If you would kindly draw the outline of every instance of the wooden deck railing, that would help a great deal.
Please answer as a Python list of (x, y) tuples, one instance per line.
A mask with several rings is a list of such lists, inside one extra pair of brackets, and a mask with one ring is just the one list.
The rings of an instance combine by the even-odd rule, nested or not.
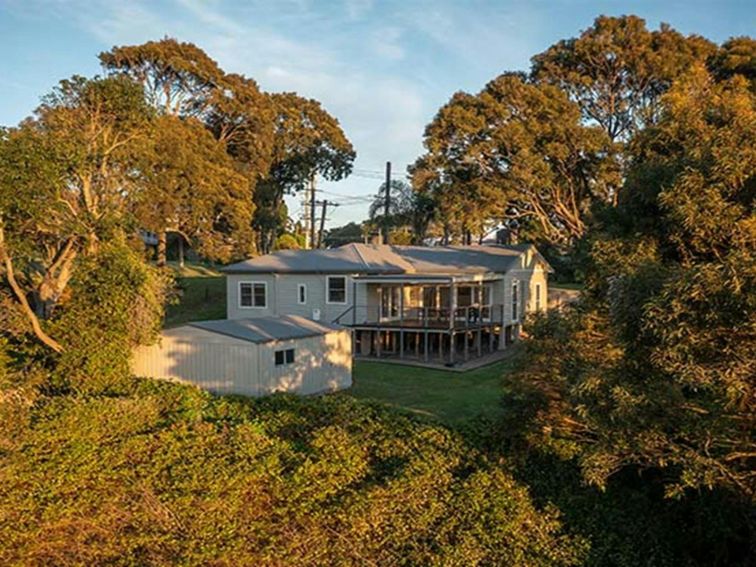
[(355, 305), (350, 307), (335, 319), (333, 323), (352, 326), (373, 326), (385, 328), (396, 328), (419, 329), (427, 328), (456, 330), (504, 322), (504, 304), (494, 304), (492, 305), (475, 305), (453, 308), (409, 307), (392, 309), (387, 312), (379, 305)]

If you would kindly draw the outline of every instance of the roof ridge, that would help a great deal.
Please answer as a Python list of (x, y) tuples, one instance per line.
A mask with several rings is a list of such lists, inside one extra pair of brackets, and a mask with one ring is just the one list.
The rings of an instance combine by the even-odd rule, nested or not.
[[(418, 272), (413, 261), (402, 253), (399, 245), (390, 244), (386, 246), (388, 246), (392, 254), (396, 256), (399, 261), (405, 264), (404, 270), (406, 274), (413, 274)], [(410, 246), (404, 246), (404, 248), (410, 248)]]
[(360, 251), (358, 245), (358, 243), (351, 243), (357, 255), (362, 262), (365, 267), (368, 268), (370, 267)]

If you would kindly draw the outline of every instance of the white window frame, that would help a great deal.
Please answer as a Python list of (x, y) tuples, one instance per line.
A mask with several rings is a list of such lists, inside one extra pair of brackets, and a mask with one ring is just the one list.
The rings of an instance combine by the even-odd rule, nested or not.
[(297, 286), (297, 303), (300, 305), (307, 305), (307, 285), (303, 283), (299, 283)]
[[(274, 351), (274, 367), (288, 366), (295, 363), (296, 359), (296, 353), (294, 347), (288, 347), (290, 348), (278, 349)], [(281, 363), (276, 362), (276, 358), (280, 352), (283, 359)], [(289, 356), (289, 353), (291, 353), (291, 361), (287, 360)]]
[[(333, 305), (347, 305), (349, 300), (348, 285), (348, 277), (345, 275), (326, 275), (325, 300), (326, 304)], [(344, 280), (344, 302), (330, 301), (329, 295), (330, 297), (329, 289), (330, 291), (330, 280), (335, 278), (339, 278)]]
[[(238, 305), (239, 309), (268, 309), (269, 300), (268, 293), (268, 286), (266, 281), (254, 281), (247, 280), (243, 281), (239, 281), (237, 289), (238, 291)], [(265, 295), (265, 306), (247, 305), (242, 305), (242, 285), (252, 285), (252, 300), (254, 303), (254, 286), (258, 284), (264, 285)]]

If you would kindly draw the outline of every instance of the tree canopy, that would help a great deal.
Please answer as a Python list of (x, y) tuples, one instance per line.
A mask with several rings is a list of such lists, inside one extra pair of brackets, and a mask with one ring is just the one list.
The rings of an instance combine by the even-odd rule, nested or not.
[[(271, 94), (261, 92), (253, 79), (225, 73), (200, 47), (168, 38), (139, 45), (115, 47), (99, 56), (107, 75), (90, 79), (76, 76), (60, 82), (28, 121), (0, 133), (0, 259), (5, 283), (0, 298), (9, 315), (2, 322), (20, 338), (28, 331), (53, 351), (62, 352), (65, 346), (55, 336), (54, 321), (89, 293), (86, 287), (70, 287), (70, 281), (82, 281), (82, 272), (104, 243), (118, 242), (139, 254), (144, 248), (141, 235), (156, 232), (158, 265), (165, 265), (167, 232), (176, 232), (206, 258), (223, 262), (250, 255), (257, 248), (267, 251), (289, 225), (282, 196), (305, 186), (315, 175), (335, 181), (349, 174), (355, 152), (336, 120), (315, 101), (291, 93)], [(129, 263), (114, 263), (128, 271)]]
[(543, 439), (561, 452), (578, 455), (587, 478), (599, 484), (626, 465), (663, 470), (668, 493), (680, 495), (688, 488), (723, 486), (749, 499), (754, 497), (753, 459), (756, 454), (754, 396), (756, 325), (756, 98), (747, 80), (740, 75), (718, 83), (700, 66), (677, 82), (662, 98), (659, 121), (632, 141), (632, 165), (619, 206), (602, 219), (601, 227), (592, 237), (588, 298), (578, 311), (563, 318), (555, 314), (535, 327), (534, 357), (519, 385), (542, 401), (534, 422)]
[(684, 73), (696, 62), (702, 62), (717, 49), (715, 45), (699, 36), (685, 37), (667, 25), (663, 25), (657, 30), (647, 30), (644, 19), (632, 15), (618, 17), (600, 16), (578, 37), (559, 41), (544, 52), (533, 57), (532, 76), (538, 81), (556, 85), (578, 104), (586, 120), (594, 122), (604, 130), (612, 141), (626, 140), (637, 130), (654, 122), (659, 98), (669, 87), (674, 79)]
[(318, 176), (328, 181), (337, 181), (349, 175), (356, 155), (352, 146), (339, 124), (338, 120), (323, 109), (319, 102), (301, 97), (293, 93), (270, 94), (275, 115), (274, 143), (270, 170), (256, 199), (258, 210), (255, 226), (260, 234), (260, 250), (267, 253), (276, 237), (283, 233), (287, 216), (283, 196), (301, 191)]
[(66, 291), (79, 255), (96, 253), (101, 241), (116, 237), (131, 221), (129, 205), (138, 190), (140, 179), (137, 166), (140, 145), (146, 141), (150, 114), (139, 87), (126, 78), (117, 77), (91, 80), (75, 77), (62, 83), (44, 101), (33, 118), (6, 132), (0, 143), (0, 256), (3, 262), (3, 271), (11, 292), (8, 306), (19, 309), (37, 337), (54, 350), (62, 350), (60, 344), (43, 330), (40, 320), (49, 318)]
[(108, 70), (126, 74), (143, 86), (148, 102), (165, 114), (184, 115), (194, 115), (202, 113), (210, 103), (211, 96), (222, 80), (223, 72), (215, 61), (210, 58), (203, 50), (193, 44), (182, 42), (167, 37), (158, 41), (149, 41), (143, 44), (130, 46), (116, 46), (108, 52), (101, 53), (99, 57), (103, 66)]
[(160, 234), (174, 231), (193, 244), (202, 257), (214, 260), (225, 261), (252, 251), (252, 216), (254, 208), (248, 179), (239, 172), (223, 144), (217, 141), (201, 122), (191, 117), (183, 119), (172, 115), (164, 115), (155, 119), (149, 146), (146, 150), (142, 164), (144, 177), (142, 189), (134, 202), (133, 211), (142, 228)]
[(482, 233), (492, 220), (519, 219), (536, 224), (543, 239), (556, 243), (569, 243), (584, 235), (592, 204), (611, 201), (614, 189), (619, 179), (610, 141), (600, 129), (582, 124), (578, 107), (556, 86), (532, 84), (518, 74), (505, 74), (490, 82), (477, 96), (458, 93), (442, 108), (426, 130), (425, 143), (428, 153), (419, 160), (413, 172), (416, 183), (430, 192), (437, 204), (443, 222), (458, 232)]

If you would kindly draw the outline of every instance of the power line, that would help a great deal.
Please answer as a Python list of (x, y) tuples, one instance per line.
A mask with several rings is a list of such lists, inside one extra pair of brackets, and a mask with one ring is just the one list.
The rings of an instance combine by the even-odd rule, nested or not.
[(320, 192), (330, 196), (336, 197), (353, 201), (357, 201), (372, 202), (376, 197), (376, 195), (349, 195), (325, 190), (321, 190)]

